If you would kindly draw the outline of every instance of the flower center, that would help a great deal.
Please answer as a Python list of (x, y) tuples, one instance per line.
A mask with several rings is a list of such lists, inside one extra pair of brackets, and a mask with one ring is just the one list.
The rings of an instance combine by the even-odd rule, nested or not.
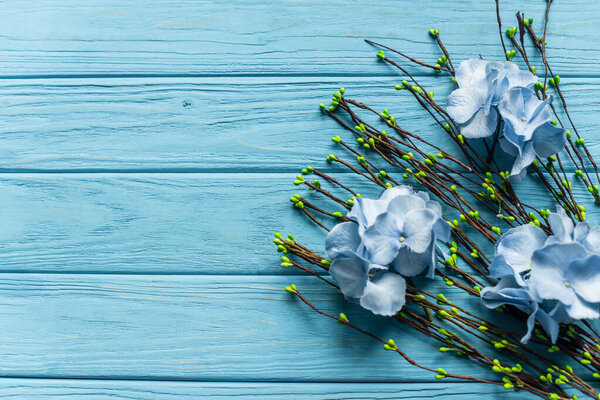
[(405, 242), (406, 238), (405, 240), (405, 237), (401, 236), (399, 239), (399, 240), (401, 243)]
[(520, 119), (524, 122), (525, 122), (528, 120), (524, 117), (523, 117)]
[(486, 101), (483, 101), (482, 104), (482, 106), (485, 106), (486, 105)]
[(570, 283), (565, 281), (564, 284), (565, 287), (569, 288), (571, 285)]

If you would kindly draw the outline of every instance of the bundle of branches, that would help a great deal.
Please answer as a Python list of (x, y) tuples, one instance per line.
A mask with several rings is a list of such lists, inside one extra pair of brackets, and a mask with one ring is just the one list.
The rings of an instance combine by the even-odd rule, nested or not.
[[(452, 374), (441, 368), (431, 368), (408, 356), (400, 343), (377, 336), (344, 314), (332, 315), (316, 307), (294, 284), (284, 288), (316, 312), (373, 339), (414, 366), (431, 372), (438, 380), (448, 377), (505, 386), (510, 391), (526, 391), (545, 399), (577, 399), (577, 393), (597, 399), (599, 395), (590, 380), (600, 378), (600, 336), (588, 320), (600, 317), (600, 228), (588, 226), (581, 197), (588, 196), (600, 203), (600, 177), (595, 161), (570, 116), (558, 76), (554, 74), (546, 56), (546, 34), (550, 4), (548, 0), (542, 30), (536, 31), (532, 19), (516, 13), (516, 26), (503, 30), (496, 2), (500, 38), (506, 59), (502, 62), (479, 59), (465, 60), (459, 65), (448, 52), (437, 29), (428, 30), (442, 53), (435, 63), (423, 62), (386, 45), (366, 40), (378, 49), (378, 60), (398, 70), (403, 78), (394, 88), (411, 96), (439, 128), (439, 140), (429, 140), (403, 127), (402, 118), (346, 96), (344, 87), (333, 94), (331, 106), (320, 105), (322, 111), (348, 133), (332, 137), (343, 153), (327, 155), (327, 162), (338, 166), (339, 175), (309, 165), (293, 181), (322, 197), (295, 195), (290, 199), (294, 207), (327, 233), (325, 254), (310, 249), (292, 235), (274, 234), (283, 267), (296, 267), (342, 293), (348, 300), (437, 341), (441, 352), (453, 353), (493, 370), (498, 376), (497, 380)], [(450, 78), (457, 86), (444, 105), (437, 102), (434, 93), (409, 72), (408, 63)], [(442, 280), (448, 287), (482, 299), (471, 306), (459, 304), (442, 293), (432, 293), (418, 283), (418, 275)], [(518, 187), (526, 180), (536, 181), (540, 197), (556, 202), (557, 210), (539, 209), (521, 200)], [(379, 199), (367, 199), (355, 189), (360, 179), (383, 192)], [(506, 314), (517, 328), (524, 327), (526, 335), (503, 328), (495, 318)], [(543, 65), (543, 72), (536, 71), (528, 48), (533, 48)], [(503, 314), (483, 313), (484, 307), (496, 309)], [(575, 189), (579, 184), (584, 189), (578, 196)]]

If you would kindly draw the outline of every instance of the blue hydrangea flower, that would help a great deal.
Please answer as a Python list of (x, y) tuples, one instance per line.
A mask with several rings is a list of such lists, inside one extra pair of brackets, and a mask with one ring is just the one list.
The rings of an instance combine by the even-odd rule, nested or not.
[(530, 224), (511, 229), (497, 241), (495, 256), (490, 269), (490, 275), (500, 279), (497, 286), (483, 289), (481, 297), (486, 307), (495, 308), (504, 304), (512, 305), (529, 314), (527, 326), (528, 330), (522, 341), (528, 341), (536, 319), (555, 342), (559, 323), (569, 323), (573, 320), (599, 318), (600, 298), (600, 249), (600, 230), (596, 227), (591, 230), (585, 221), (574, 225), (562, 208), (557, 208), (557, 212), (549, 215), (548, 220), (553, 235), (548, 235), (540, 228)]
[[(354, 206), (347, 215), (352, 221), (337, 224), (326, 237), (326, 254), (332, 261), (330, 272), (345, 296), (377, 314), (386, 315), (393, 315), (403, 306), (404, 302), (400, 302), (397, 296), (400, 292), (404, 293), (405, 284), (402, 276), (414, 276), (428, 269), (427, 276), (432, 277), (437, 263), (436, 256), (441, 250), (435, 241), (449, 239), (450, 231), (449, 225), (441, 217), (441, 207), (437, 202), (430, 200), (428, 194), (421, 192), (414, 192), (409, 186), (400, 186), (386, 190), (379, 199), (356, 198)], [(398, 287), (396, 291), (385, 291), (393, 285)]]
[(528, 71), (521, 71), (513, 62), (496, 62), (477, 59), (470, 59), (462, 62), (456, 72), (455, 78), (459, 88), (455, 90), (448, 96), (447, 111), (451, 118), (460, 126), (461, 132), (466, 138), (481, 138), (490, 136), (495, 132), (498, 122), (498, 114), (497, 107), (506, 91), (515, 87), (523, 87), (532, 88), (537, 81), (537, 77)]
[(539, 100), (532, 89), (520, 87), (516, 87), (507, 91), (503, 96), (498, 108), (504, 122), (503, 136), (500, 140), (501, 147), (507, 153), (516, 157), (510, 175), (512, 179), (518, 181), (526, 174), (526, 167), (532, 163), (536, 156), (548, 157), (560, 151), (566, 143), (565, 129), (551, 125), (552, 116), (549, 106), (553, 100), (551, 96), (543, 101)]

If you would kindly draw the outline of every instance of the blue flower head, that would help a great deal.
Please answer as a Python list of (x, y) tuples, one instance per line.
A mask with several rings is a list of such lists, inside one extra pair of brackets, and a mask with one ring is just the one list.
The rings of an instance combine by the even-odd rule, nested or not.
[(507, 91), (503, 96), (498, 108), (504, 122), (503, 136), (500, 140), (501, 147), (507, 153), (516, 157), (510, 175), (512, 179), (518, 181), (526, 174), (526, 167), (530, 165), (536, 157), (548, 157), (560, 151), (566, 143), (565, 129), (556, 127), (551, 123), (552, 115), (549, 106), (553, 100), (551, 96), (543, 101), (538, 98), (532, 89), (520, 87), (516, 87)]
[(415, 276), (427, 270), (427, 276), (432, 277), (436, 266), (436, 255), (441, 251), (436, 240), (449, 240), (450, 232), (449, 224), (441, 218), (441, 207), (424, 192), (414, 192), (409, 186), (400, 186), (386, 190), (378, 200), (357, 198), (353, 207), (347, 215), (353, 221), (341, 223), (333, 228), (326, 238), (326, 254), (332, 261), (329, 271), (346, 297), (377, 314), (392, 315), (399, 311), (404, 304), (405, 283), (402, 276)]
[(529, 339), (536, 319), (555, 342), (558, 334), (558, 324), (581, 319), (592, 319), (600, 317), (600, 239), (600, 229), (590, 228), (584, 221), (574, 225), (562, 208), (558, 208), (556, 213), (551, 213), (548, 220), (553, 235), (548, 235), (539, 227), (532, 225), (524, 225), (511, 229), (500, 238), (496, 245), (495, 257), (490, 268), (491, 275), (500, 279), (497, 286), (483, 289), (481, 295), (485, 305), (491, 309), (504, 304), (512, 305), (529, 314), (527, 335), (521, 340), (525, 342)]
[(516, 87), (532, 88), (537, 81), (537, 77), (528, 71), (521, 71), (513, 62), (497, 62), (478, 59), (470, 59), (462, 62), (456, 72), (455, 78), (459, 87), (448, 96), (447, 111), (451, 118), (460, 126), (461, 134), (468, 138), (482, 138), (490, 136), (495, 132), (498, 122), (498, 112), (497, 107), (506, 92), (510, 89)]

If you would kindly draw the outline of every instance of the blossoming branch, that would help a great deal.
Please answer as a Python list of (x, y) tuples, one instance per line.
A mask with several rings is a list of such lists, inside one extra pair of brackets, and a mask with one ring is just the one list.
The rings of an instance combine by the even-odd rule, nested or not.
[[(596, 164), (572, 120), (560, 84), (560, 76), (554, 75), (546, 57), (546, 34), (550, 4), (548, 0), (541, 37), (536, 35), (532, 19), (517, 13), (517, 26), (503, 30), (496, 1), (498, 27), (506, 61), (468, 59), (455, 66), (436, 28), (428, 31), (443, 53), (434, 64), (421, 61), (379, 43), (366, 41), (380, 48), (376, 57), (397, 69), (406, 77), (394, 89), (408, 92), (456, 146), (443, 148), (401, 127), (402, 119), (347, 97), (343, 88), (333, 94), (331, 106), (321, 105), (322, 111), (355, 137), (357, 148), (337, 134), (331, 139), (345, 151), (345, 156), (330, 154), (326, 159), (384, 191), (378, 199), (364, 198), (350, 183), (312, 166), (304, 167), (294, 183), (322, 195), (323, 205), (296, 193), (289, 201), (309, 219), (327, 232), (324, 256), (302, 245), (292, 234), (285, 238), (277, 232), (275, 242), (282, 255), (282, 267), (297, 267), (341, 293), (349, 301), (440, 342), (439, 352), (454, 354), (493, 370), (498, 376), (498, 381), (449, 373), (445, 369), (428, 367), (409, 357), (394, 340), (381, 339), (343, 314), (336, 317), (317, 308), (294, 284), (285, 289), (319, 313), (372, 338), (413, 365), (433, 373), (438, 380), (450, 377), (504, 386), (509, 391), (525, 391), (544, 399), (577, 399), (577, 393), (592, 398), (600, 397), (590, 379), (600, 379), (600, 335), (588, 320), (600, 318), (600, 227), (590, 227), (586, 221), (586, 209), (577, 202), (568, 173), (569, 167), (598, 203), (600, 178)], [(512, 332), (483, 316), (481, 307), (461, 306), (443, 293), (431, 293), (417, 283), (417, 276), (442, 280), (447, 286), (481, 298), (481, 306), (499, 310), (521, 326), (521, 332)], [(448, 74), (457, 86), (443, 106), (398, 60), (386, 56), (384, 50), (440, 74)], [(527, 205), (515, 189), (526, 179), (537, 179), (557, 206), (556, 212)], [(524, 41), (529, 36), (544, 65), (543, 79), (537, 75)], [(565, 126), (556, 107), (552, 90), (556, 93), (570, 127)], [(477, 244), (483, 241), (496, 245), (493, 255)], [(520, 69), (514, 59), (518, 52), (527, 69)], [(427, 191), (412, 190), (407, 181)], [(514, 50), (507, 50), (504, 35)], [(576, 368), (564, 362), (569, 357)], [(311, 173), (318, 179), (307, 180)]]

